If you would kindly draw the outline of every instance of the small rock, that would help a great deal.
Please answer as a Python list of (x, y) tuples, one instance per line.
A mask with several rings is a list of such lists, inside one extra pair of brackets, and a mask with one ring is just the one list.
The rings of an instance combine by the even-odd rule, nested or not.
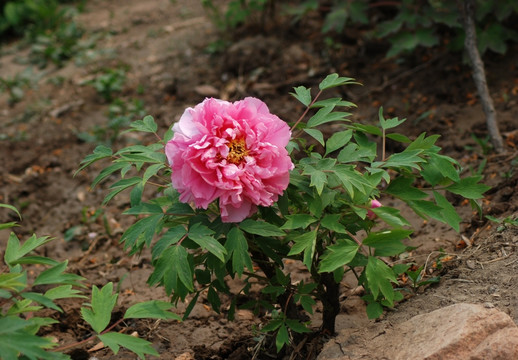
[(466, 263), (466, 265), (469, 269), (474, 270), (476, 268), (476, 264), (474, 260), (467, 260)]
[(194, 358), (192, 354), (188, 352), (185, 352), (175, 358), (175, 360), (194, 360)]

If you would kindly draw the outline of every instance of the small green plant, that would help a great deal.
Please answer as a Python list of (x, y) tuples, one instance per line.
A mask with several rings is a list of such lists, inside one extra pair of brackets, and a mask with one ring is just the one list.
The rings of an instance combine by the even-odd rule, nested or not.
[(121, 92), (124, 84), (126, 80), (126, 71), (121, 68), (116, 69), (109, 69), (97, 76), (93, 79), (84, 83), (94, 87), (100, 96), (107, 102), (109, 102), (113, 100), (115, 94)]
[(510, 216), (508, 216), (504, 218), (496, 218), (492, 216), (488, 215), (484, 216), (489, 220), (499, 224), (496, 231), (501, 232), (507, 229), (508, 226), (518, 226), (518, 218), (514, 218), (514, 219)]
[(266, 11), (274, 6), (275, 0), (233, 0), (229, 2), (224, 12), (221, 11), (221, 7), (214, 4), (212, 0), (201, 0), (203, 6), (208, 13), (212, 20), (220, 30), (226, 31), (233, 29), (242, 24), (251, 21), (254, 16), (260, 13), (260, 21), (264, 22), (264, 18)]
[(402, 267), (396, 269), (395, 271), (402, 272), (407, 276), (410, 283), (412, 292), (415, 294), (417, 293), (418, 289), (426, 285), (437, 283), (440, 281), (440, 277), (438, 276), (433, 277), (424, 279), (424, 266), (419, 267), (414, 264), (406, 264), (402, 265), (398, 265)]
[[(320, 99), (323, 93), (330, 88), (356, 83), (352, 79), (331, 74), (320, 83), (316, 95), (303, 86), (295, 87), (293, 95), (307, 110), (289, 126), (270, 112), (260, 99), (248, 98), (233, 103), (210, 98), (193, 108), (186, 109), (180, 121), (160, 137), (157, 125), (151, 116), (132, 122), (130, 131), (139, 131), (156, 136), (157, 143), (129, 146), (114, 152), (109, 147), (99, 146), (83, 160), (79, 172), (101, 159), (111, 159), (112, 163), (100, 172), (93, 182), (94, 187), (119, 172), (121, 178), (111, 185), (104, 204), (125, 191), (129, 190), (130, 208), (123, 213), (135, 217), (135, 223), (126, 230), (121, 239), (132, 255), (151, 247), (153, 271), (148, 280), (149, 285), (162, 285), (173, 303), (192, 297), (183, 317), (188, 316), (201, 294), (206, 293), (214, 311), (221, 312), (220, 293), (233, 296), (227, 317), (233, 318), (240, 293), (248, 296), (252, 283), (263, 284), (261, 297), (246, 304), (247, 308), (264, 309), (273, 315), (262, 331), (273, 334), (278, 352), (309, 331), (307, 319), (317, 301), (322, 303), (323, 330), (334, 334), (336, 316), (339, 311), (340, 282), (346, 273), (352, 273), (366, 290), (367, 315), (371, 318), (380, 317), (384, 307), (392, 307), (404, 297), (397, 288), (397, 276), (408, 269), (394, 268), (382, 258), (396, 256), (409, 249), (403, 241), (413, 234), (410, 225), (398, 209), (382, 205), (376, 198), (397, 197), (421, 217), (439, 220), (459, 231), (461, 219), (445, 196), (447, 192), (459, 195), (475, 203), (489, 187), (480, 183), (481, 176), (460, 177), (458, 162), (441, 154), (436, 142), (439, 136), (422, 134), (413, 140), (393, 130), (406, 120), (395, 118), (386, 119), (380, 108), (377, 126), (351, 122), (347, 110), (356, 105), (339, 98)], [(284, 268), (285, 259), (301, 261), (307, 270), (307, 280), (294, 283)], [(231, 294), (225, 278), (238, 276), (246, 283), (239, 294)], [(400, 143), (405, 150), (397, 153), (386, 153), (387, 138)], [(342, 127), (327, 138), (320, 129), (332, 122)], [(324, 149), (318, 153), (308, 142), (310, 136)], [(415, 286), (422, 286), (424, 280), (415, 275)], [(156, 188), (153, 196), (144, 188)]]
[(126, 129), (132, 121), (137, 119), (145, 114), (144, 105), (143, 101), (138, 99), (133, 99), (132, 101), (128, 102), (122, 99), (116, 99), (109, 105), (108, 114), (108, 122), (103, 126), (96, 125), (88, 132), (77, 133), (78, 138), (86, 142), (101, 144), (112, 145), (119, 136), (123, 129)]
[(84, 33), (82, 29), (78, 27), (75, 22), (71, 21), (61, 24), (58, 28), (51, 32), (40, 34), (31, 41), (30, 50), (29, 61), (41, 68), (45, 68), (50, 62), (60, 67), (66, 62), (79, 53), (92, 45), (84, 46), (85, 42), (80, 41)]
[[(128, 308), (122, 317), (111, 323), (112, 313), (117, 301), (118, 294), (113, 294), (113, 284), (109, 283), (101, 288), (93, 286), (91, 297), (87, 298), (83, 293), (85, 279), (75, 274), (67, 272), (68, 260), (61, 262), (34, 253), (49, 242), (52, 238), (32, 236), (23, 243), (12, 232), (7, 242), (0, 270), (0, 358), (7, 360), (16, 359), (39, 359), (52, 360), (71, 359), (63, 351), (73, 348), (88, 341), (99, 339), (116, 354), (120, 347), (124, 347), (138, 355), (142, 359), (148, 354), (155, 356), (159, 355), (148, 341), (118, 332), (111, 331), (126, 319), (135, 319), (148, 318), (181, 320), (179, 316), (169, 311), (172, 305), (168, 302), (154, 300), (138, 303)], [(80, 342), (61, 346), (48, 337), (38, 336), (41, 329), (50, 327), (58, 322), (54, 317), (40, 316), (40, 310), (49, 309), (59, 313), (63, 312), (59, 301), (75, 298), (89, 299), (81, 309), (82, 318), (92, 328), (94, 335)], [(18, 210), (10, 205), (0, 203), (0, 208), (8, 209), (20, 216)], [(0, 230), (16, 226), (16, 222), (0, 223)], [(29, 276), (29, 269), (33, 275)]]
[(8, 101), (9, 105), (13, 105), (18, 102), (22, 100), (25, 94), (25, 88), (32, 86), (34, 82), (34, 75), (31, 68), (28, 68), (23, 71), (17, 74), (11, 78), (0, 78), (0, 90), (9, 94), (9, 98)]

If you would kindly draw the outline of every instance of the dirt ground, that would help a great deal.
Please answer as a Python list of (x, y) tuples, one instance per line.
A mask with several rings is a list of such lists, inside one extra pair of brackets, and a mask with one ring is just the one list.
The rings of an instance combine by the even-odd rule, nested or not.
[[(485, 153), (472, 137), (485, 138), (485, 120), (470, 73), (460, 54), (452, 54), (441, 48), (430, 51), (419, 51), (407, 58), (385, 59), (386, 44), (375, 40), (361, 42), (359, 35), (365, 29), (351, 29), (332, 47), (324, 46), (319, 29), (321, 19), (317, 16), (291, 26), (281, 21), (235, 31), (233, 45), (221, 53), (212, 54), (206, 49), (218, 39), (218, 33), (198, 1), (140, 0), (90, 0), (77, 20), (88, 33), (101, 36), (88, 61), (81, 64), (71, 61), (61, 68), (34, 69), (41, 77), (18, 104), (9, 106), (7, 94), (0, 94), (0, 202), (12, 204), (21, 210), (24, 222), (14, 230), (22, 239), (33, 233), (57, 238), (45, 248), (47, 256), (69, 260), (70, 268), (88, 279), (88, 284), (101, 286), (109, 281), (120, 282), (119, 311), (137, 301), (166, 298), (162, 288), (148, 288), (145, 283), (151, 271), (150, 254), (129, 257), (118, 242), (121, 233), (132, 221), (120, 215), (130, 201), (120, 198), (101, 209), (107, 184), (90, 191), (89, 186), (100, 167), (74, 175), (82, 159), (94, 150), (95, 144), (82, 141), (77, 135), (106, 125), (108, 105), (91, 86), (83, 84), (104, 69), (120, 67), (127, 69), (125, 86), (119, 96), (125, 99), (141, 99), (148, 114), (153, 115), (163, 134), (185, 109), (211, 96), (232, 100), (255, 95), (267, 103), (271, 111), (287, 121), (295, 121), (303, 110), (288, 94), (295, 85), (314, 86), (331, 71), (355, 78), (364, 85), (340, 90), (345, 98), (358, 104), (355, 120), (367, 123), (376, 121), (380, 104), (389, 115), (408, 119), (403, 130), (409, 137), (424, 132), (443, 135), (438, 142), (444, 153), (458, 160), (467, 174), (481, 168), (485, 183), (492, 186), (483, 202), (484, 213), (498, 218), (515, 217), (518, 212), (518, 154), (516, 148), (518, 132), (518, 48), (515, 44), (505, 56), (489, 54), (485, 57), (488, 79), (508, 151), (504, 154)], [(351, 329), (360, 337), (409, 318), (457, 302), (479, 303), (505, 311), (517, 322), (518, 318), (518, 285), (515, 280), (518, 267), (518, 228), (489, 222), (477, 216), (467, 203), (452, 198), (463, 220), (459, 234), (444, 225), (412, 217), (416, 230), (409, 245), (418, 247), (395, 261), (425, 264), (429, 275), (441, 275), (441, 282), (412, 294), (377, 321), (368, 321), (354, 281), (346, 279), (343, 284), (342, 311), (337, 320), (337, 330)], [(238, 310), (237, 321), (229, 322), (224, 311), (217, 315), (201, 300), (186, 322), (140, 321), (126, 324), (128, 333), (135, 331), (152, 342), (163, 359), (174, 359), (189, 352), (195, 359), (252, 359), (260, 343), (255, 328), (265, 320), (246, 310)], [(62, 344), (73, 343), (88, 335), (88, 329), (82, 325), (78, 303), (69, 303), (60, 327), (53, 328), (51, 333)], [(9, 77), (26, 68), (18, 61), (28, 54), (15, 43), (4, 47), (0, 59), (0, 76)], [(89, 343), (71, 352), (72, 359), (128, 359), (136, 357), (123, 351), (116, 356), (105, 349), (88, 352), (95, 344)], [(303, 354), (292, 354), (292, 358), (315, 359), (319, 352), (317, 344), (310, 343)], [(5, 248), (8, 232), (0, 232), (0, 255)], [(289, 269), (303, 277), (302, 267), (289, 263)], [(15, 220), (9, 213), (1, 211), (0, 222)], [(275, 359), (275, 354), (261, 353), (256, 359)], [(124, 134), (115, 142), (114, 147), (124, 146)], [(313, 323), (315, 329), (319, 327), (318, 308)], [(439, 254), (446, 260), (437, 268)], [(187, 305), (179, 304), (180, 313)]]

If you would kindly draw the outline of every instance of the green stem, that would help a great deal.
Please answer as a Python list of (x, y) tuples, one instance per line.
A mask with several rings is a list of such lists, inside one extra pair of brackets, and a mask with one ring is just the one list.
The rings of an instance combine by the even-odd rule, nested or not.
[[(56, 352), (61, 352), (68, 349), (84, 344), (94, 339), (98, 335), (92, 335), (86, 339), (79, 342), (74, 343), (51, 349), (51, 351)], [(116, 326), (118, 325), (126, 319), (122, 318), (100, 333), (99, 335), (102, 335), (110, 331)]]

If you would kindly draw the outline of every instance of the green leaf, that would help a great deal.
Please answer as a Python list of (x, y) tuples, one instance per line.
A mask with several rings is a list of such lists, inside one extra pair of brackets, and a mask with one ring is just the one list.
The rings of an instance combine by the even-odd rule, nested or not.
[(292, 238), (294, 244), (287, 256), (295, 255), (300, 253), (304, 251), (303, 262), (310, 271), (311, 267), (315, 250), (317, 235), (317, 231), (315, 230)]
[(327, 140), (326, 145), (326, 150), (325, 155), (327, 155), (345, 146), (351, 140), (353, 133), (354, 132), (350, 129), (348, 130), (342, 131), (335, 133)]
[(383, 313), (383, 307), (378, 303), (376, 302), (372, 302), (367, 305), (366, 310), (367, 314), (369, 319), (376, 319), (380, 317)]
[(155, 244), (152, 249), (152, 259), (155, 259), (159, 257), (161, 253), (166, 250), (170, 246), (176, 244), (179, 240), (187, 234), (187, 231), (183, 225), (178, 225), (167, 230), (160, 238)]
[(322, 132), (316, 129), (305, 128), (304, 131), (316, 140), (323, 146), (325, 145), (324, 138)]
[(352, 261), (356, 254), (360, 246), (354, 242), (350, 240), (345, 240), (341, 239), (343, 240), (338, 240), (336, 244), (329, 246), (324, 253), (321, 259), (319, 269), (319, 273), (326, 272), (333, 272), (338, 268), (342, 266), (346, 265)]
[(137, 131), (148, 132), (156, 133), (158, 127), (154, 120), (152, 116), (148, 115), (141, 120), (137, 120), (130, 124), (131, 127), (133, 131)]
[(138, 355), (140, 359), (145, 359), (145, 354), (153, 355), (158, 357), (159, 353), (153, 348), (151, 343), (143, 339), (136, 337), (120, 333), (113, 332), (109, 332), (102, 335), (98, 335), (98, 338), (107, 346), (113, 351), (116, 356), (121, 346), (133, 352)]
[[(418, 155), (422, 153), (422, 150), (405, 150), (405, 152), (392, 154), (385, 162), (380, 163), (382, 167), (410, 167), (415, 169), (420, 170), (420, 166), (418, 164), (426, 161)], [(375, 167), (375, 164), (372, 165)]]
[(116, 303), (118, 295), (113, 293), (113, 283), (109, 282), (100, 289), (95, 284), (92, 288), (92, 293), (91, 308), (81, 307), (81, 314), (84, 320), (89, 323), (95, 332), (99, 334), (107, 327), (111, 319), (111, 314)]
[(299, 300), (301, 305), (304, 309), (304, 310), (310, 314), (313, 314), (313, 306), (317, 304), (316, 303), (314, 299), (311, 296), (307, 295), (302, 295)]
[(406, 119), (399, 120), (398, 118), (394, 118), (386, 120), (383, 115), (383, 107), (380, 107), (379, 112), (379, 120), (381, 128), (385, 130), (396, 127), (403, 123)]
[(369, 256), (365, 272), (368, 283), (368, 287), (372, 293), (374, 299), (377, 299), (380, 292), (392, 304), (394, 297), (394, 291), (391, 283), (397, 283), (397, 280), (391, 268), (379, 259), (373, 256)]
[(192, 271), (191, 266), (188, 260), (188, 253), (183, 246), (176, 246), (171, 248), (172, 250), (170, 256), (164, 259), (169, 265), (173, 271), (186, 288), (190, 291), (194, 291), (193, 279), (193, 275)]
[(414, 182), (415, 178), (411, 177), (399, 176), (390, 182), (390, 183), (386, 190), (387, 193), (397, 197), (404, 200), (420, 200), (425, 198), (428, 196), (425, 192), (414, 187), (412, 185)]
[(72, 285), (62, 285), (50, 289), (45, 292), (44, 296), (48, 298), (53, 300), (65, 298), (86, 298), (85, 296), (81, 295), (81, 292), (72, 288)]
[(483, 193), (490, 189), (491, 187), (484, 184), (477, 183), (482, 179), (482, 176), (472, 176), (465, 178), (461, 179), (460, 181), (449, 186), (445, 189), (451, 192), (462, 196), (468, 199), (479, 199), (483, 197)]
[(128, 164), (123, 162), (118, 162), (120, 163), (115, 163), (103, 169), (92, 182), (91, 186), (92, 190), (94, 188), (101, 182), (115, 172), (127, 166), (128, 166)]
[(127, 179), (122, 179), (118, 181), (110, 186), (110, 189), (113, 189), (104, 199), (102, 204), (105, 205), (118, 194), (126, 189), (127, 189), (140, 183), (141, 183), (141, 178), (137, 176)]
[(142, 318), (165, 319), (172, 319), (176, 320), (181, 321), (181, 317), (178, 315), (167, 310), (174, 306), (169, 302), (156, 300), (152, 300), (136, 304), (127, 309), (124, 316), (125, 319), (134, 318)]
[(385, 206), (383, 206), (370, 210), (374, 213), (382, 220), (392, 227), (396, 228), (406, 226), (410, 226), (410, 224), (404, 217), (400, 215), (400, 211), (401, 210)]
[(332, 107), (324, 107), (317, 111), (317, 113), (310, 118), (307, 123), (307, 127), (316, 127), (323, 124), (330, 122), (339, 121), (350, 121), (346, 118), (352, 114), (348, 112), (340, 112), (336, 111), (332, 112)]
[(74, 176), (81, 171), (95, 162), (105, 158), (110, 157), (113, 155), (112, 150), (108, 147), (103, 145), (99, 145), (94, 149), (93, 153), (87, 156), (81, 161), (81, 165), (79, 169), (74, 173)]
[(317, 221), (318, 220), (314, 217), (308, 214), (296, 214), (292, 215), (288, 215), (286, 216), (287, 222), (286, 220), (285, 224), (280, 228), (284, 230), (289, 230), (301, 228), (304, 229), (313, 223)]
[(374, 255), (377, 256), (392, 256), (397, 255), (405, 251), (406, 247), (401, 241), (409, 236), (413, 232), (412, 230), (394, 229), (392, 230), (387, 230), (379, 232), (372, 232), (363, 240), (363, 244), (376, 249)]
[(40, 273), (34, 281), (33, 286), (37, 285), (56, 284), (65, 285), (84, 286), (80, 282), (84, 280), (84, 278), (75, 274), (68, 273), (64, 273), (68, 264), (68, 260), (67, 260), (54, 266)]
[(286, 327), (284, 323), (282, 323), (279, 328), (277, 333), (276, 340), (276, 344), (277, 352), (279, 352), (284, 346), (289, 344), (290, 340), (289, 339), (289, 335)]
[(308, 333), (312, 331), (305, 326), (306, 325), (301, 324), (298, 320), (292, 319), (287, 319), (286, 321), (286, 325), (292, 330), (297, 333)]
[(372, 188), (361, 173), (355, 170), (353, 166), (341, 164), (342, 165), (337, 165), (334, 169), (334, 173), (342, 183), (345, 189), (349, 194), (353, 199), (355, 194), (355, 189), (366, 196), (369, 191), (369, 188)]
[(438, 154), (432, 153), (430, 155), (429, 163), (434, 167), (439, 170), (442, 175), (450, 179), (455, 182), (459, 182), (460, 180), (459, 174), (457, 170), (454, 165), (456, 161), (446, 156)]
[(327, 183), (327, 178), (326, 174), (322, 171), (316, 169), (312, 166), (310, 165), (306, 165), (302, 174), (305, 175), (310, 175), (311, 183), (310, 181), (310, 186), (314, 186), (316, 189), (318, 194), (321, 195), (323, 190), (324, 185)]
[(303, 86), (299, 86), (295, 88), (294, 87), (295, 93), (289, 93), (293, 96), (300, 102), (304, 105), (308, 107), (311, 102), (312, 98), (310, 89), (306, 88)]
[(243, 274), (245, 266), (249, 269), (250, 272), (253, 272), (253, 266), (252, 261), (250, 255), (248, 251), (248, 244), (246, 239), (242, 231), (238, 227), (233, 227), (229, 232), (227, 236), (227, 240), (225, 244), (225, 247), (229, 256), (232, 255), (232, 267), (235, 272), (240, 276)]
[(53, 239), (46, 237), (36, 237), (36, 235), (33, 235), (21, 245), (19, 240), (17, 236), (13, 233), (11, 233), (8, 240), (7, 245), (5, 252), (4, 257), (5, 262), (9, 265), (14, 265), (16, 261), (23, 257), (35, 249), (47, 243)]
[(19, 219), (22, 219), (22, 217), (17, 208), (11, 205), (7, 204), (0, 203), (0, 207), (9, 209), (16, 213), (18, 215)]
[(188, 233), (188, 237), (196, 243), (203, 249), (208, 251), (214, 255), (223, 262), (225, 262), (225, 256), (227, 253), (226, 249), (214, 238), (214, 232), (206, 226), (200, 223), (196, 223), (190, 227)]
[(27, 286), (26, 273), (0, 273), (0, 289), (6, 289), (10, 291), (17, 292), (23, 290)]
[(408, 205), (416, 212), (416, 214), (426, 219), (430, 217), (443, 222), (445, 221), (443, 217), (443, 211), (442, 207), (438, 206), (431, 201), (421, 200), (413, 200), (411, 201), (407, 201)]
[(339, 77), (339, 75), (335, 73), (328, 75), (319, 85), (319, 89), (321, 90), (325, 90), (330, 88), (344, 85), (349, 84), (357, 84), (359, 83), (355, 82), (353, 78), (343, 77)]
[(61, 312), (63, 312), (61, 308), (55, 304), (52, 300), (45, 296), (39, 293), (31, 292), (28, 292), (24, 293), (20, 293), (23, 298), (31, 300), (44, 306), (51, 309)]
[(163, 218), (164, 214), (155, 214), (143, 218), (139, 220), (129, 227), (124, 233), (121, 238), (120, 242), (124, 242), (124, 249), (133, 248), (136, 244), (137, 246), (143, 242), (148, 246), (150, 245), (155, 234), (156, 229), (158, 224)]
[(442, 216), (445, 222), (458, 232), (459, 232), (460, 228), (460, 223), (462, 219), (457, 212), (450, 202), (442, 195), (434, 190), (433, 194), (436, 202), (438, 206), (442, 207)]
[(265, 237), (276, 236), (285, 236), (286, 234), (278, 227), (270, 223), (262, 221), (258, 221), (250, 219), (246, 219), (239, 224), (239, 227), (246, 232), (251, 234), (265, 236)]
[(326, 214), (321, 220), (321, 226), (322, 226), (327, 229), (338, 233), (346, 234), (348, 233), (346, 229), (340, 222), (341, 214)]

